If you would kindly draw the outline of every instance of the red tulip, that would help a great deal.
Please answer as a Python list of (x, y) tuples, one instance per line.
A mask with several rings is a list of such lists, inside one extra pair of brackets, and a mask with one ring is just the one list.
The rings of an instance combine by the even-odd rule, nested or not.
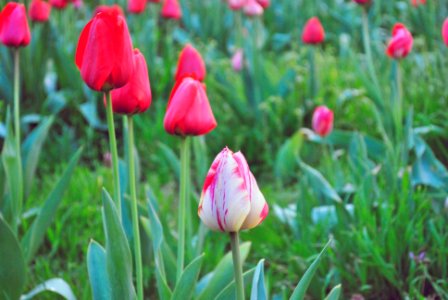
[(96, 7), (93, 16), (94, 16), (100, 12), (110, 12), (112, 11), (124, 17), (125, 17), (124, 13), (122, 9), (119, 5), (115, 4), (110, 6), (106, 5), (100, 5)]
[(358, 4), (363, 5), (368, 4), (373, 0), (354, 0), (354, 2), (356, 2)]
[(181, 18), (182, 14), (181, 8), (179, 3), (178, 0), (165, 0), (162, 9), (161, 13), (162, 17), (169, 19), (173, 19), (177, 20)]
[(256, 1), (258, 0), (247, 0), (243, 10), (245, 14), (246, 15), (250, 17), (254, 17), (262, 15), (264, 10), (263, 11), (263, 7)]
[(67, 0), (49, 0), (52, 7), (55, 7), (57, 9), (63, 9), (68, 5), (69, 1)]
[(204, 80), (206, 73), (206, 69), (205, 64), (200, 54), (194, 47), (189, 44), (187, 44), (180, 53), (178, 61), (177, 68), (175, 76), (175, 80), (178, 81), (186, 77), (191, 77), (200, 81)]
[(29, 10), (30, 19), (35, 22), (44, 22), (48, 21), (51, 11), (51, 6), (48, 2), (41, 0), (32, 0)]
[(145, 58), (138, 49), (134, 49), (134, 70), (127, 84), (120, 88), (112, 90), (112, 108), (115, 113), (130, 115), (146, 111), (150, 106), (152, 98), (147, 66)]
[(270, 5), (270, 0), (257, 0), (257, 1), (263, 8), (264, 9), (268, 8)]
[(217, 124), (210, 106), (204, 85), (199, 81), (189, 77), (183, 79), (180, 83), (178, 82), (174, 88), (170, 98), (164, 120), (164, 128), (169, 134), (185, 136), (190, 135), (194, 136), (207, 134), (215, 128)]
[(9, 47), (17, 47), (26, 46), (30, 43), (31, 37), (28, 22), (27, 20), (25, 7), (23, 4), (12, 2), (8, 2), (0, 13), (0, 42)]
[(303, 43), (308, 44), (313, 44), (313, 45), (322, 43), (324, 41), (325, 37), (325, 32), (323, 27), (321, 23), (317, 17), (312, 17), (314, 18), (309, 19), (305, 25), (304, 30), (303, 28), (302, 39)]
[(444, 41), (447, 46), (448, 46), (448, 17), (444, 22), (442, 28), (442, 36)]
[(80, 36), (77, 47), (75, 61), (78, 68), (80, 69), (82, 78), (91, 89), (98, 91), (106, 91), (124, 86), (128, 81), (133, 71), (133, 57), (132, 44), (127, 25), (123, 16), (115, 9), (109, 9), (95, 15), (91, 21), (85, 26)]
[(242, 9), (245, 5), (247, 0), (228, 0), (228, 5), (231, 10), (237, 10)]
[(417, 6), (426, 4), (426, 0), (411, 0), (411, 5), (415, 7), (417, 7)]
[(313, 114), (312, 121), (312, 126), (314, 131), (319, 135), (323, 137), (324, 137), (330, 134), (333, 128), (334, 115), (332, 111), (328, 108), (325, 106), (320, 106), (315, 109), (315, 110)]
[(128, 0), (128, 11), (131, 13), (135, 14), (139, 14), (143, 12), (145, 10), (146, 6), (146, 1), (148, 0)]
[(403, 24), (398, 23), (393, 27), (392, 34), (392, 38), (389, 43), (386, 51), (387, 55), (394, 59), (398, 59), (406, 57), (410, 53), (412, 49), (413, 43), (413, 38), (411, 34)]

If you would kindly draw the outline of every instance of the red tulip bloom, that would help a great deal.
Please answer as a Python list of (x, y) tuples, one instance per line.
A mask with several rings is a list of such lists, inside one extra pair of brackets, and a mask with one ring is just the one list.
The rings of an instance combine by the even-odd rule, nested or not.
[(443, 40), (448, 47), (448, 17), (444, 22), (442, 28), (442, 34)]
[(145, 58), (138, 49), (134, 49), (134, 70), (127, 84), (120, 88), (112, 90), (112, 107), (114, 112), (117, 113), (130, 115), (143, 112), (147, 110), (151, 104), (152, 98), (148, 73), (148, 70)]
[(189, 44), (187, 44), (180, 53), (178, 61), (177, 68), (175, 76), (175, 80), (178, 81), (186, 77), (191, 77), (200, 81), (203, 81), (206, 75), (206, 69), (205, 64), (200, 54), (194, 47)]
[(161, 13), (162, 17), (169, 19), (173, 19), (177, 20), (181, 18), (182, 14), (181, 8), (179, 3), (178, 0), (165, 0), (162, 8)]
[(100, 5), (96, 7), (93, 16), (94, 16), (100, 12), (111, 12), (111, 11), (124, 17), (125, 17), (124, 13), (122, 9), (119, 5), (115, 4), (110, 6), (106, 5)]
[(48, 21), (51, 11), (51, 6), (48, 2), (41, 0), (32, 0), (31, 5), (30, 3), (29, 13), (31, 20), (35, 22), (44, 22)]
[(55, 7), (57, 9), (63, 9), (68, 5), (69, 1), (67, 0), (50, 0), (50, 2), (51, 6)]
[(176, 84), (170, 98), (164, 120), (164, 128), (169, 134), (185, 136), (190, 135), (196, 136), (206, 134), (213, 130), (217, 125), (206, 93), (205, 86), (199, 81), (189, 77), (182, 79), (182, 82)]
[(128, 11), (131, 13), (135, 14), (139, 14), (143, 12), (145, 10), (146, 6), (146, 1), (148, 0), (128, 0)]
[(110, 9), (107, 11), (98, 13), (93, 18), (84, 28), (80, 36), (77, 47), (75, 61), (78, 68), (80, 69), (82, 78), (89, 87), (97, 91), (107, 91), (124, 86), (128, 81), (133, 71), (133, 57), (132, 44), (127, 25), (123, 16), (115, 9)]
[(413, 43), (413, 38), (411, 34), (403, 24), (398, 23), (393, 27), (392, 34), (392, 38), (389, 43), (386, 51), (387, 55), (394, 59), (398, 59), (406, 57), (410, 53), (412, 49)]
[(332, 132), (333, 127), (334, 115), (332, 111), (328, 108), (325, 106), (320, 106), (315, 109), (315, 110), (313, 114), (312, 121), (312, 125), (313, 129), (316, 133), (322, 137), (324, 137), (328, 135)]
[(417, 7), (417, 6), (426, 4), (426, 0), (411, 0), (411, 5), (415, 7)]
[(264, 9), (268, 8), (270, 5), (270, 0), (257, 0), (257, 1), (262, 7)]
[(305, 25), (304, 30), (303, 28), (302, 39), (303, 43), (315, 45), (323, 42), (325, 38), (325, 32), (323, 27), (321, 23), (317, 17), (312, 17), (314, 18), (309, 19)]
[(26, 46), (30, 43), (31, 37), (28, 22), (27, 20), (25, 7), (23, 4), (12, 2), (8, 2), (0, 13), (0, 42), (9, 47), (17, 47)]
[(354, 2), (358, 3), (356, 4), (364, 5), (368, 4), (372, 1), (370, 0), (354, 0)]
[(247, 0), (243, 10), (245, 15), (246, 15), (250, 17), (254, 17), (262, 15), (264, 11), (262, 6), (256, 1), (258, 0)]
[(247, 0), (228, 0), (228, 5), (231, 10), (238, 10), (242, 9), (245, 5)]

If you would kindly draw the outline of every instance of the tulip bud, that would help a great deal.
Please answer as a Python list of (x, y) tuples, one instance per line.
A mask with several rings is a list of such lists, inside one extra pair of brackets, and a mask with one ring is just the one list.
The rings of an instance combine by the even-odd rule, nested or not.
[(358, 4), (363, 5), (370, 4), (372, 0), (354, 0), (354, 2), (356, 2)]
[(333, 128), (334, 116), (333, 112), (325, 106), (320, 106), (315, 109), (315, 110), (313, 114), (312, 121), (312, 125), (313, 129), (316, 133), (322, 137), (324, 137), (328, 135), (332, 132)]
[(270, 0), (257, 0), (257, 1), (262, 7), (264, 9), (268, 8), (270, 5)]
[(143, 12), (145, 10), (146, 6), (146, 1), (148, 0), (128, 0), (128, 11), (133, 14), (139, 14)]
[(119, 5), (115, 4), (110, 6), (106, 5), (99, 5), (95, 8), (93, 16), (101, 12), (109, 13), (110, 12), (121, 15), (121, 16), (125, 17), (124, 13), (122, 9)]
[(147, 110), (151, 104), (152, 98), (147, 66), (145, 58), (138, 49), (134, 49), (134, 70), (127, 84), (120, 88), (112, 90), (112, 108), (115, 113), (130, 115), (143, 112)]
[(86, 84), (92, 89), (98, 91), (107, 91), (124, 86), (128, 81), (133, 71), (133, 57), (132, 44), (125, 18), (115, 9), (109, 7), (106, 11), (102, 11), (95, 15), (91, 21), (85, 26), (81, 33), (77, 46), (75, 60), (77, 67), (81, 70), (81, 75)]
[(444, 42), (448, 47), (448, 17), (444, 22), (442, 28), (442, 37)]
[(245, 5), (247, 0), (228, 0), (228, 5), (231, 10), (238, 10), (242, 9)]
[(8, 2), (0, 13), (0, 40), (5, 46), (12, 47), (18, 47), (27, 46), (30, 42), (31, 38), (30, 31), (26, 15), (25, 5), (13, 2)]
[(197, 80), (202, 81), (204, 80), (206, 73), (206, 69), (205, 64), (200, 54), (194, 47), (189, 44), (187, 44), (180, 53), (178, 61), (177, 68), (175, 76), (175, 80), (178, 81), (186, 77), (191, 77)]
[(258, 0), (247, 0), (245, 5), (243, 9), (245, 15), (249, 16), (250, 17), (254, 17), (262, 15), (264, 10), (263, 11), (263, 7), (256, 1)]
[(304, 27), (302, 35), (302, 39), (303, 43), (308, 44), (313, 44), (311, 45), (319, 44), (323, 42), (325, 38), (325, 32), (323, 27), (321, 23), (317, 17), (313, 17), (307, 21)]
[(48, 2), (41, 0), (32, 0), (31, 5), (30, 3), (29, 13), (30, 19), (35, 22), (44, 22), (48, 21), (51, 11), (51, 6)]
[(52, 7), (53, 7), (60, 10), (64, 9), (68, 4), (70, 2), (67, 0), (49, 0)]
[(191, 135), (195, 136), (207, 134), (215, 128), (217, 124), (210, 106), (204, 85), (199, 81), (189, 77), (187, 77), (182, 80), (177, 82), (171, 94), (164, 120), (164, 128), (169, 134), (182, 136)]
[(392, 38), (389, 43), (386, 52), (388, 56), (395, 59), (399, 59), (404, 58), (411, 52), (413, 44), (413, 38), (411, 34), (403, 24), (398, 23), (393, 27), (392, 34)]
[(233, 56), (231, 60), (232, 67), (235, 72), (239, 72), (242, 70), (243, 66), (243, 51), (242, 49), (238, 49)]
[(241, 152), (234, 153), (226, 147), (217, 156), (213, 162), (205, 180), (198, 209), (198, 214), (203, 223), (212, 230), (219, 230), (223, 232), (237, 232), (241, 230), (254, 228), (262, 222), (268, 214), (269, 208), (263, 195), (259, 189), (256, 181), (250, 170), (246, 160)]
[(161, 13), (162, 17), (169, 19), (173, 19), (178, 20), (182, 17), (182, 13), (180, 5), (178, 1), (179, 0), (165, 0), (162, 8)]

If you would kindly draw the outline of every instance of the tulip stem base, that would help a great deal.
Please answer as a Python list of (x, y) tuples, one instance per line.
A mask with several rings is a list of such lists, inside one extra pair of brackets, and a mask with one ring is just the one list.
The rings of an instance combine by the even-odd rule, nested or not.
[(183, 137), (181, 144), (181, 151), (180, 155), (181, 161), (180, 188), (179, 202), (178, 223), (178, 237), (177, 260), (177, 267), (176, 278), (178, 282), (183, 272), (185, 254), (185, 240), (187, 213), (188, 203), (189, 199), (188, 190), (189, 168), (190, 151), (189, 150), (189, 137)]
[(119, 166), (117, 145), (116, 140), (114, 120), (113, 113), (112, 104), (111, 93), (109, 90), (106, 94), (106, 103), (107, 101), (106, 109), (106, 113), (108, 128), (110, 148), (112, 159), (112, 165), (114, 188), (114, 199), (118, 212), (120, 220), (122, 219), (121, 206), (120, 180), (119, 177)]
[(236, 299), (239, 300), (244, 300), (245, 296), (243, 279), (242, 264), (239, 245), (239, 232), (230, 232), (230, 236), (232, 253), (235, 280), (236, 292)]
[(132, 224), (133, 230), (134, 252), (134, 258), (135, 260), (136, 272), (137, 292), (139, 300), (143, 300), (143, 275), (142, 266), (141, 247), (139, 227), (138, 208), (136, 188), (135, 168), (134, 155), (133, 151), (134, 149), (134, 135), (133, 120), (132, 116), (128, 116), (128, 148), (129, 164), (128, 168), (129, 172), (129, 179), (131, 199), (131, 206)]

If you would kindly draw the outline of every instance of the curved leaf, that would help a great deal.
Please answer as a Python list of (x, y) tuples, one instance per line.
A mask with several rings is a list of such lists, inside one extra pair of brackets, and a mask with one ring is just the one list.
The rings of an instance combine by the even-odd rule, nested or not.
[(197, 280), (200, 270), (204, 256), (203, 254), (202, 254), (191, 262), (185, 269), (182, 274), (175, 288), (173, 293), (172, 300), (177, 300), (190, 299), (192, 294), (194, 291), (193, 287), (196, 285)]
[(107, 300), (111, 298), (111, 290), (108, 276), (107, 272), (106, 259), (106, 253), (103, 247), (95, 241), (92, 240), (89, 244), (87, 255), (87, 262), (89, 278), (92, 289), (93, 299), (96, 300)]
[(330, 292), (325, 299), (326, 300), (338, 300), (340, 296), (341, 292), (341, 286), (340, 284), (336, 286), (330, 291)]
[(58, 294), (68, 300), (77, 300), (72, 290), (67, 282), (60, 278), (54, 278), (44, 282), (44, 283), (40, 284), (27, 294), (22, 296), (19, 300), (26, 300), (31, 299), (36, 296), (36, 295), (47, 291), (52, 292)]
[(264, 278), (264, 259), (261, 259), (257, 265), (253, 279), (252, 283), (251, 300), (265, 300), (267, 299), (267, 295)]
[[(213, 299), (218, 300), (223, 300), (234, 299), (236, 295), (235, 281), (233, 279), (217, 296), (217, 297)], [(255, 267), (244, 273), (243, 276), (244, 285), (247, 286), (254, 274), (255, 270)]]

